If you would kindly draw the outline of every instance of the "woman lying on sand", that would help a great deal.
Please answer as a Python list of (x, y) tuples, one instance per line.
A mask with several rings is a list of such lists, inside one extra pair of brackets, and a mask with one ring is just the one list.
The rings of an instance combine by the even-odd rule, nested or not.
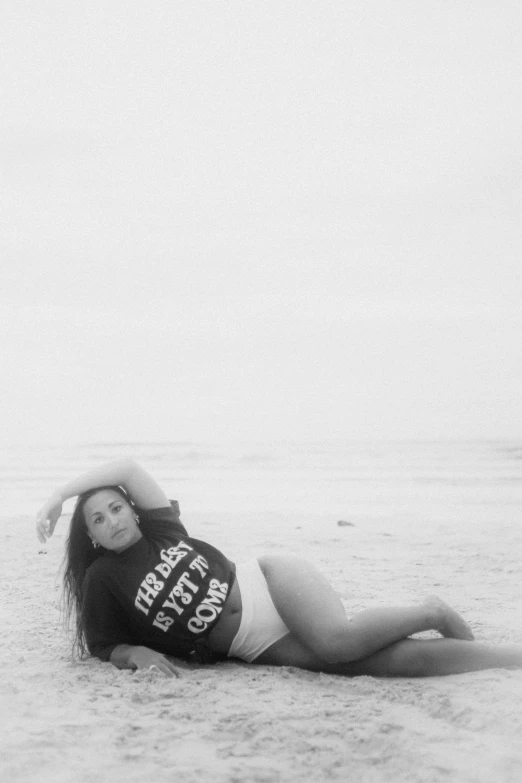
[[(152, 477), (133, 460), (120, 460), (85, 473), (56, 491), (38, 512), (36, 526), (38, 538), (43, 542), (52, 535), (65, 500), (78, 495), (66, 547), (64, 583), (68, 615), (77, 617), (75, 646), (81, 655), (87, 652), (122, 669), (157, 669), (169, 677), (178, 674), (170, 656), (203, 662), (228, 656), (255, 664), (296, 666), (311, 670), (348, 675), (411, 676), (444, 675), (489, 668), (522, 666), (522, 646), (475, 642), (468, 624), (445, 602), (432, 596), (418, 606), (364, 610), (349, 619), (336, 593), (311, 563), (292, 557), (266, 556), (236, 566), (219, 551), (205, 542), (191, 538), (180, 521), (176, 502), (171, 503)], [(406, 637), (427, 630), (437, 630), (443, 638), (419, 640)]]

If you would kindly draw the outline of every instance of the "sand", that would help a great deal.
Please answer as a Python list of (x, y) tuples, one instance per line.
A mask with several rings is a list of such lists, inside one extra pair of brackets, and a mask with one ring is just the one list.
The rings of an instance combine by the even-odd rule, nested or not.
[[(207, 667), (183, 667), (179, 680), (167, 680), (158, 674), (121, 672), (96, 660), (73, 663), (60, 623), (60, 585), (56, 578), (67, 524), (62, 520), (53, 539), (44, 547), (33, 536), (33, 519), (26, 517), (3, 518), (0, 555), (2, 645), (0, 649), (1, 745), (0, 779), (12, 783), (27, 781), (102, 781), (121, 782), (181, 780), (185, 783), (257, 781), (427, 781), (520, 781), (522, 777), (522, 671), (498, 669), (449, 677), (422, 679), (345, 678), (288, 668), (266, 667), (227, 662)], [(465, 514), (449, 505), (430, 515), (413, 511), (351, 516), (352, 525), (340, 527), (330, 515), (224, 514), (182, 516), (192, 535), (211, 540), (235, 560), (267, 552), (298, 553), (314, 561), (327, 574), (350, 612), (369, 606), (415, 602), (427, 593), (437, 592), (462, 612), (480, 640), (522, 642), (520, 583), (522, 537), (517, 504), (500, 510), (483, 504)]]

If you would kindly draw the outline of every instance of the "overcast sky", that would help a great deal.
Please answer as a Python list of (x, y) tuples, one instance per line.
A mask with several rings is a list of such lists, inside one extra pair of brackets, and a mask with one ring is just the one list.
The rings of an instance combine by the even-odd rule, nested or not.
[(518, 2), (326, 2), (218, 2), (53, 1), (5, 0), (0, 11), (2, 113), (1, 148), (0, 425), (5, 443), (208, 439), (521, 437), (522, 383), (521, 341), (522, 87), (522, 8)]

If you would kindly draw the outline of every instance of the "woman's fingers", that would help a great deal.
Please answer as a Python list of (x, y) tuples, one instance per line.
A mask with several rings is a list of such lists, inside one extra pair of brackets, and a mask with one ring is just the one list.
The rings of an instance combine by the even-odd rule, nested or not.
[(163, 665), (165, 672), (169, 676), (178, 678), (180, 675), (178, 670), (166, 657)]
[(36, 533), (38, 538), (41, 543), (45, 543), (48, 537), (50, 537), (51, 533), (49, 530), (49, 526), (46, 519), (37, 518), (36, 525)]
[(48, 520), (44, 520), (37, 523), (37, 535), (39, 539), (42, 543), (45, 543), (47, 539), (51, 537), (53, 533), (55, 525)]
[(144, 660), (141, 668), (145, 668), (150, 671), (156, 671), (162, 673), (163, 675), (171, 678), (180, 676), (179, 670), (175, 667), (167, 657), (159, 653), (155, 653), (149, 657), (146, 665)]
[(148, 667), (150, 671), (157, 671), (170, 678), (178, 677), (179, 675), (178, 671), (166, 660), (163, 662), (158, 662)]
[(62, 512), (62, 502), (54, 496), (42, 506), (37, 513), (36, 518), (36, 533), (39, 540), (43, 543), (53, 535), (54, 529)]

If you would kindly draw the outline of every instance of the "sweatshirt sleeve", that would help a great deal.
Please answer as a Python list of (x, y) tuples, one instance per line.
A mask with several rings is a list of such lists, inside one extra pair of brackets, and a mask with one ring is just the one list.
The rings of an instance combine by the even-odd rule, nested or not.
[(113, 649), (122, 643), (132, 645), (136, 643), (133, 639), (125, 622), (122, 610), (112, 593), (105, 584), (101, 575), (88, 572), (85, 578), (84, 589), (84, 597), (82, 609), (82, 618), (85, 637), (89, 653), (105, 662), (109, 661)]
[(175, 532), (179, 535), (184, 536), (188, 535), (187, 531), (180, 519), (179, 503), (175, 500), (170, 500), (170, 506), (166, 507), (147, 510), (136, 508), (143, 531), (163, 530), (167, 533)]

